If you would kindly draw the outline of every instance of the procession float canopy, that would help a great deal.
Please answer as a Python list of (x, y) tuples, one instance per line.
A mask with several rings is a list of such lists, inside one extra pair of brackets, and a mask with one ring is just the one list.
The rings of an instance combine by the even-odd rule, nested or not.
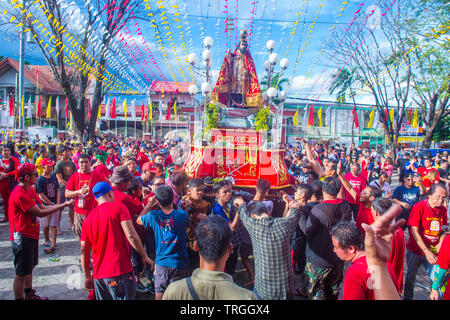
[(293, 179), (289, 173), (284, 161), (284, 151), (275, 146), (268, 143), (268, 132), (255, 130), (252, 120), (256, 112), (265, 106), (254, 63), (247, 42), (247, 30), (242, 30), (239, 44), (234, 51), (228, 50), (223, 61), (219, 75), (215, 86), (211, 93), (210, 103), (217, 108), (219, 116), (218, 126), (209, 130), (209, 141), (191, 145), (190, 154), (183, 168), (190, 177), (196, 178), (229, 179), (236, 188), (254, 188), (258, 179), (262, 178), (271, 182), (272, 189), (289, 188), (293, 183)]

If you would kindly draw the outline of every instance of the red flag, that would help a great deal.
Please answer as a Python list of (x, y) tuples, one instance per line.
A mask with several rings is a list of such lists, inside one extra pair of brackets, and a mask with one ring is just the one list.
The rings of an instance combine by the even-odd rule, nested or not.
[(170, 120), (171, 108), (171, 104), (169, 101), (168, 106), (168, 110), (166, 116), (166, 120)]
[(15, 116), (14, 101), (14, 100), (13, 96), (10, 96), (9, 102), (10, 116)]
[(65, 105), (65, 109), (66, 117), (68, 120), (69, 116), (69, 112), (68, 103), (68, 99), (66, 97)]
[(91, 110), (90, 99), (88, 99), (87, 112), (87, 118), (91, 118)]
[(37, 107), (37, 116), (40, 117), (41, 117), (41, 96), (39, 96)]
[(116, 106), (115, 97), (114, 99), (113, 97), (111, 106), (110, 115), (111, 119), (115, 119), (116, 117)]
[(145, 120), (144, 119), (144, 112), (145, 114), (144, 109), (145, 109), (144, 102), (143, 103), (141, 107), (141, 121)]
[(311, 125), (311, 127), (314, 123), (314, 108), (311, 104), (310, 108), (308, 120), (308, 125)]
[(353, 111), (352, 109), (352, 114), (354, 119), (355, 127), (358, 128), (359, 128), (359, 122), (358, 115), (356, 111), (356, 107), (354, 107)]

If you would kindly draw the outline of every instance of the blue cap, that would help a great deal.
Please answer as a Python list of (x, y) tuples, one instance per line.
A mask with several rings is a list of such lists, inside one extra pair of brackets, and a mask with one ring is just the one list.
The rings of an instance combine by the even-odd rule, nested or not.
[(94, 186), (92, 191), (95, 198), (98, 198), (102, 196), (110, 191), (112, 191), (112, 188), (109, 183), (103, 181), (98, 183)]

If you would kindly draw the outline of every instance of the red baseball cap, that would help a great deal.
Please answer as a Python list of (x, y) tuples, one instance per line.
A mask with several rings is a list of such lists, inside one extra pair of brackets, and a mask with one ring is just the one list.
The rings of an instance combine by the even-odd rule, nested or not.
[(40, 164), (42, 166), (52, 166), (56, 164), (48, 158), (44, 158), (44, 160), (43, 158)]
[(155, 167), (153, 163), (149, 162), (148, 162), (144, 163), (144, 164), (142, 168), (142, 171), (149, 171), (154, 173), (158, 172), (158, 168)]

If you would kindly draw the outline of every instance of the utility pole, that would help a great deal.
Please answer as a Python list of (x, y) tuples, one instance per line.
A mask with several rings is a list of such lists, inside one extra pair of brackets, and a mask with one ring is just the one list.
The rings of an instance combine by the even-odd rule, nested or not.
[[(20, 126), (18, 126), (22, 129), (22, 133), (25, 129), (25, 120), (21, 107), (22, 99), (24, 99), (24, 70), (25, 48), (25, 15), (23, 12), (21, 15), (21, 21), (22, 23), (20, 35), (19, 69), (18, 93), (18, 100), (17, 100), (19, 107), (19, 112)], [(24, 8), (26, 5), (26, 0), (22, 0)]]

